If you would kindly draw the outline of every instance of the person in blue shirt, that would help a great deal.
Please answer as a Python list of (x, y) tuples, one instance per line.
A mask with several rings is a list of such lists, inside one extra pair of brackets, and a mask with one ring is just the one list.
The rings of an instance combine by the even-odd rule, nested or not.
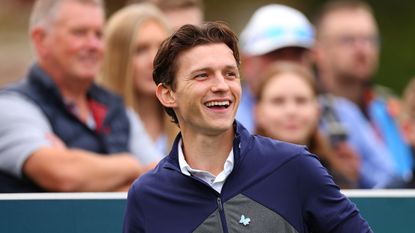
[(155, 169), (145, 174), (135, 181), (129, 191), (123, 229), (123, 233), (196, 232), (339, 232), (372, 232), (368, 224), (361, 216), (355, 205), (341, 193), (315, 155), (308, 152), (305, 147), (250, 134), (235, 118), (241, 95), (239, 68), (240, 60), (236, 36), (225, 24), (210, 22), (201, 26), (185, 25), (163, 42), (155, 58), (153, 78), (157, 86), (156, 95), (168, 113), (181, 130), (169, 155), (160, 162)]
[[(316, 44), (314, 49), (319, 76), (325, 90), (335, 96), (346, 98), (358, 106), (360, 112), (369, 126), (367, 131), (373, 135), (371, 141), (387, 152), (392, 170), (398, 179), (389, 183), (389, 187), (402, 187), (412, 179), (413, 160), (410, 147), (405, 140), (397, 121), (399, 114), (397, 110), (398, 100), (383, 87), (376, 86), (373, 79), (378, 66), (380, 48), (378, 28), (374, 17), (372, 8), (367, 3), (359, 1), (330, 1), (322, 7), (315, 21), (316, 31)], [(362, 161), (377, 159), (366, 155)], [(355, 122), (351, 121), (352, 127), (356, 128)], [(373, 171), (368, 168), (366, 172), (370, 173)], [(359, 133), (368, 133), (358, 130)], [(375, 183), (375, 187), (380, 185)]]

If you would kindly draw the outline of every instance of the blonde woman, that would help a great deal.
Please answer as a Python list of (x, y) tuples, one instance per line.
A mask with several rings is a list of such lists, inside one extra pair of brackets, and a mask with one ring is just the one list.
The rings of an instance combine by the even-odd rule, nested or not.
[(298, 64), (290, 62), (280, 62), (271, 65), (263, 77), (256, 94), (257, 101), (255, 107), (255, 114), (257, 134), (288, 142), (305, 145), (309, 148), (310, 152), (319, 155), (321, 161), (328, 169), (337, 184), (343, 188), (352, 188), (357, 187), (360, 165), (359, 159), (354, 153), (350, 153), (346, 149), (334, 151), (323, 134), (319, 130), (318, 126), (320, 114), (319, 105), (317, 97), (317, 89), (314, 77), (310, 71)]
[(168, 120), (161, 105), (155, 95), (155, 85), (152, 78), (153, 66), (153, 60), (162, 41), (170, 35), (170, 29), (166, 20), (160, 11), (153, 5), (149, 3), (144, 3), (140, 4), (133, 4), (123, 8), (110, 17), (105, 32), (105, 47), (106, 51), (102, 74), (99, 81), (105, 86), (124, 97), (126, 104), (134, 109), (138, 114), (151, 138), (161, 152), (166, 153), (168, 150), (174, 136), (177, 132), (176, 126)]

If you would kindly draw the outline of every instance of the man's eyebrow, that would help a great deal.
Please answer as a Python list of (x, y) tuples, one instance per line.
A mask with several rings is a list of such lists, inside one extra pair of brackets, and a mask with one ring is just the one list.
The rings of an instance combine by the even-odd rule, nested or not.
[[(214, 68), (208, 66), (206, 67), (197, 68), (195, 69), (190, 71), (189, 74), (193, 74), (198, 72), (202, 72), (205, 71), (203, 72), (214, 70)], [(230, 69), (234, 70), (238, 70), (238, 67), (235, 65), (224, 65), (222, 69), (230, 70)]]
[(212, 68), (208, 67), (203, 67), (201, 68), (197, 68), (195, 69), (190, 71), (189, 73), (196, 73), (201, 71), (205, 71), (212, 70)]

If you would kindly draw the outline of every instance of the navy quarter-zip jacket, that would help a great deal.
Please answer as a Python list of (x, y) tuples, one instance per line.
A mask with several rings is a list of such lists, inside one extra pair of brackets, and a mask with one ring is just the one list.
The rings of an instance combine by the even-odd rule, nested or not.
[(318, 233), (332, 232), (341, 233), (361, 233), (372, 232), (366, 221), (362, 218), (356, 206), (342, 194), (316, 156), (308, 152), (304, 147), (270, 139), (264, 137), (251, 135), (241, 124), (235, 121), (236, 134), (233, 145), (235, 162), (233, 170), (226, 180), (221, 193), (217, 192), (206, 183), (194, 177), (182, 174), (179, 166), (177, 145), (181, 135), (177, 137), (170, 154), (160, 162), (156, 168), (135, 181), (129, 191), (123, 229), (123, 233), (188, 233), (192, 232), (201, 233), (242, 233), (246, 232), (255, 233), (307, 233), (311, 232)]

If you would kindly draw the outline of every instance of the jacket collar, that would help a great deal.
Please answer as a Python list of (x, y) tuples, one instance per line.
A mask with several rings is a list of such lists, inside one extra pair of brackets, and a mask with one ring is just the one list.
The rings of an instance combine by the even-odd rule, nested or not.
[[(55, 98), (58, 98), (63, 104), (64, 99), (59, 90), (55, 82), (46, 71), (42, 69), (39, 65), (35, 63), (30, 69), (28, 82), (35, 85), (40, 87), (45, 90), (49, 93), (53, 94)], [(86, 95), (92, 99), (104, 104), (108, 106), (114, 103), (109, 101), (115, 100), (116, 105), (117, 103), (123, 100), (118, 95), (114, 95), (94, 83), (93, 82), (87, 91)]]
[(33, 64), (31, 68), (30, 69), (28, 77), (28, 82), (35, 86), (39, 87), (44, 90), (53, 95), (59, 99), (62, 99), (62, 97), (59, 90), (56, 85), (56, 84), (52, 78), (37, 64)]
[[(235, 131), (235, 137), (233, 141), (234, 163), (234, 170), (238, 165), (240, 160), (242, 160), (246, 153), (249, 149), (252, 142), (252, 136), (244, 126), (235, 120), (233, 124)], [(176, 170), (180, 172), (180, 168), (178, 160), (178, 146), (179, 142), (182, 136), (180, 132), (176, 137), (171, 150), (169, 154), (165, 159), (166, 161), (164, 165), (165, 168)]]

